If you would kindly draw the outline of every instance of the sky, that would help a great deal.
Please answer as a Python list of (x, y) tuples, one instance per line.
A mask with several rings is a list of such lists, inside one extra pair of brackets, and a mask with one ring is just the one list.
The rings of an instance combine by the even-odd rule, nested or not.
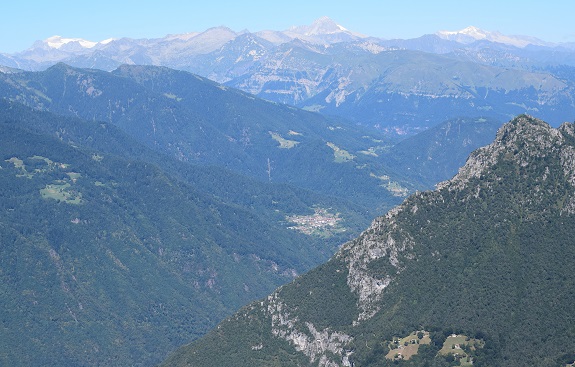
[(56, 35), (68, 38), (81, 38), (92, 41), (99, 41), (111, 38), (159, 38), (169, 34), (200, 32), (212, 27), (226, 26), (235, 31), (285, 30), (294, 25), (306, 25), (323, 16), (328, 16), (347, 29), (367, 35), (389, 39), (394, 38), (414, 38), (441, 30), (459, 30), (472, 25), (488, 31), (498, 31), (507, 35), (522, 35), (533, 36), (549, 42), (575, 42), (575, 0), (444, 0), (287, 0), (162, 0), (158, 1), (142, 0), (8, 0), (1, 6), (0, 29), (0, 53), (14, 53), (28, 48), (36, 41)]

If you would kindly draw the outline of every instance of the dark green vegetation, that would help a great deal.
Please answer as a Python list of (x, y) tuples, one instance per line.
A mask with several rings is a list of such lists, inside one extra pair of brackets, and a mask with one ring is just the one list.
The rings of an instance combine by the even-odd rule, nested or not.
[[(224, 317), (251, 300), (262, 296), (328, 258), (338, 246), (369, 222), (363, 209), (332, 198), (282, 184), (264, 183), (214, 167), (199, 167), (175, 160), (142, 145), (111, 124), (33, 111), (16, 103), (0, 102), (0, 249), (0, 327), (2, 338), (0, 345), (0, 364), (14, 366), (47, 365), (104, 365), (109, 366), (150, 365), (161, 360), (170, 350), (205, 333)], [(341, 216), (341, 225), (346, 231), (336, 232), (328, 239), (309, 236), (287, 228), (286, 216), (313, 214), (319, 206)]]
[[(163, 365), (171, 366), (454, 366), (468, 363), (453, 354), (440, 351), (447, 346), (456, 349), (455, 343), (472, 359), (474, 366), (562, 366), (571, 363), (575, 344), (575, 274), (572, 270), (575, 257), (575, 125), (567, 123), (554, 130), (544, 122), (522, 115), (500, 129), (493, 143), (474, 152), (455, 178), (440, 185), (437, 190), (412, 195), (402, 205), (375, 221), (359, 238), (348, 243), (326, 264), (282, 287), (262, 301), (254, 302), (223, 322), (206, 336), (174, 353)], [(410, 334), (415, 330), (429, 330), (430, 343), (419, 347), (417, 354), (404, 361), (393, 361), (385, 358), (389, 351), (389, 341)], [(466, 336), (463, 345), (456, 343), (458, 334)]]

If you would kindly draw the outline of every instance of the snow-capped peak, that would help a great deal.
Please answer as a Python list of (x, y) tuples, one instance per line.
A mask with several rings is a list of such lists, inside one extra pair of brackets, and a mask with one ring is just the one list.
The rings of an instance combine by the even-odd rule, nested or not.
[(311, 24), (306, 30), (305, 35), (310, 35), (331, 34), (335, 33), (344, 32), (348, 30), (346, 28), (338, 24), (327, 16), (325, 16), (318, 19)]
[(458, 31), (440, 31), (435, 34), (442, 38), (466, 44), (472, 43), (479, 40), (484, 40), (506, 44), (521, 48), (530, 44), (535, 45), (543, 45), (547, 46), (551, 44), (533, 37), (523, 36), (513, 36), (504, 35), (499, 32), (486, 31), (473, 26), (468, 27)]
[(438, 35), (442, 36), (442, 35), (447, 37), (461, 35), (465, 35), (471, 37), (476, 40), (479, 40), (487, 38), (487, 32), (484, 31), (478, 28), (473, 26), (468, 27), (458, 31), (440, 31), (439, 30)]
[(333, 20), (326, 16), (324, 16), (314, 21), (311, 25), (298, 26), (294, 26), (290, 28), (287, 32), (295, 34), (306, 36), (316, 36), (336, 34), (341, 33), (345, 33), (359, 37), (364, 37), (363, 35), (350, 31), (344, 27), (338, 24)]
[(49, 38), (44, 41), (50, 48), (60, 49), (63, 46), (71, 42), (78, 42), (82, 47), (87, 48), (91, 48), (95, 46), (98, 42), (89, 41), (79, 38), (65, 38), (56, 35)]
[(75, 43), (83, 48), (89, 49), (93, 48), (98, 45), (104, 45), (109, 43), (115, 40), (114, 38), (110, 38), (102, 41), (96, 42), (83, 39), (79, 38), (64, 38), (60, 36), (56, 35), (44, 40), (42, 43), (50, 48), (55, 49), (61, 49), (62, 47), (71, 43)]
[(115, 38), (110, 38), (106, 39), (102, 41), (99, 42), (99, 43), (104, 45), (109, 43), (117, 39)]

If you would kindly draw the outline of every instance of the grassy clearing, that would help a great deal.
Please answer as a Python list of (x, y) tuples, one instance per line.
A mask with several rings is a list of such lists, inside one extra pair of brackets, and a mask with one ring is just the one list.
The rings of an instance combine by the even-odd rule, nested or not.
[(393, 195), (399, 197), (404, 197), (408, 196), (409, 192), (408, 188), (403, 187), (398, 183), (397, 182), (389, 181), (384, 187)]
[(20, 169), (25, 169), (24, 163), (23, 160), (20, 159), (16, 157), (13, 157), (5, 161), (13, 164), (15, 168)]
[(370, 177), (373, 177), (378, 179), (382, 181), (388, 182), (390, 180), (390, 176), (386, 175), (383, 175), (379, 176), (373, 173), (370, 173)]
[(367, 155), (377, 157), (378, 157), (378, 155), (373, 148), (369, 148), (368, 150), (363, 150), (358, 152), (365, 155)]
[(28, 172), (27, 171), (25, 166), (24, 161), (16, 157), (13, 157), (4, 161), (7, 161), (5, 162), (12, 163), (15, 168), (21, 171), (21, 173), (17, 174), (16, 177), (24, 177), (31, 178), (34, 176)]
[(368, 155), (378, 157), (379, 155), (379, 153), (384, 153), (388, 151), (390, 147), (386, 146), (373, 146), (375, 147), (370, 147), (366, 150), (359, 151), (359, 153), (366, 155)]
[(53, 161), (48, 158), (41, 156), (36, 155), (31, 157), (30, 158), (30, 159), (35, 160), (39, 160), (44, 161), (47, 165), (51, 166), (54, 165), (54, 161)]
[(342, 163), (352, 161), (357, 157), (351, 154), (347, 151), (338, 147), (334, 144), (330, 142), (325, 143), (334, 151), (334, 161), (337, 163)]
[(405, 337), (401, 338), (394, 338), (391, 342), (387, 342), (388, 346), (390, 350), (386, 356), (386, 359), (393, 360), (409, 360), (413, 356), (417, 354), (420, 345), (429, 344), (431, 343), (429, 332), (421, 330), (423, 331), (415, 331)]
[(42, 169), (36, 169), (35, 171), (39, 172), (43, 172), (50, 171), (56, 169), (65, 169), (69, 168), (70, 165), (66, 163), (62, 163), (53, 161), (51, 159), (41, 156), (36, 155), (28, 158), (31, 160), (42, 161), (48, 166), (46, 168)]
[(59, 184), (49, 184), (44, 188), (40, 190), (41, 196), (45, 199), (52, 199), (70, 204), (74, 204), (76, 205), (82, 203), (81, 193), (75, 191), (71, 189), (71, 183), (66, 182)]
[(181, 98), (176, 95), (172, 93), (164, 93), (164, 96), (170, 99), (176, 100), (178, 102), (182, 101), (182, 98)]
[[(65, 179), (58, 179), (49, 184), (46, 184), (44, 188), (39, 190), (43, 199), (50, 199), (63, 202), (70, 204), (82, 204), (82, 197), (81, 193), (71, 187), (77, 180), (81, 178), (81, 174), (76, 172), (63, 172), (69, 177)], [(5, 161), (12, 164), (21, 172), (16, 174), (16, 177), (25, 177), (30, 179), (35, 178), (35, 175), (42, 173), (48, 173), (54, 171), (69, 169), (70, 165), (65, 163), (55, 162), (48, 158), (37, 155), (22, 159), (17, 157), (13, 157)]]
[(408, 360), (413, 356), (417, 354), (419, 348), (419, 344), (409, 344), (409, 345), (398, 348), (390, 351), (386, 356), (387, 359), (396, 360), (401, 360), (399, 359)]
[(279, 148), (282, 149), (290, 149), (296, 146), (299, 142), (291, 140), (284, 139), (281, 135), (275, 132), (269, 132), (269, 133), (273, 139), (277, 141), (279, 144)]
[(398, 183), (390, 180), (390, 177), (387, 175), (383, 175), (379, 176), (373, 173), (370, 173), (370, 176), (378, 179), (382, 182), (381, 186), (383, 187), (393, 195), (397, 197), (405, 197), (409, 195), (409, 190)]
[(81, 174), (80, 173), (72, 172), (65, 172), (72, 181), (74, 184), (81, 176)]
[[(15, 175), (18, 177), (25, 177), (30, 179), (34, 177), (34, 175), (38, 173), (42, 173), (52, 171), (56, 169), (66, 169), (70, 165), (62, 163), (55, 162), (45, 157), (36, 155), (31, 157), (26, 158), (26, 161), (21, 159), (17, 157), (13, 157), (5, 161), (13, 164), (15, 168), (20, 170), (22, 173)], [(41, 161), (45, 163), (45, 166), (39, 166), (37, 161)]]
[(437, 354), (446, 356), (449, 355), (453, 355), (458, 362), (460, 366), (472, 366), (473, 362), (472, 355), (469, 354), (474, 351), (478, 348), (483, 348), (484, 342), (476, 339), (470, 338), (464, 335), (455, 335), (455, 334), (448, 337), (445, 341), (441, 349)]

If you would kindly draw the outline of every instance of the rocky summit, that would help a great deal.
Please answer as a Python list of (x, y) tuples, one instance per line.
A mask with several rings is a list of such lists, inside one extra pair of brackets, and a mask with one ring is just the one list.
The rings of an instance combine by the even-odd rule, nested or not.
[(575, 297), (572, 291), (575, 280), (573, 269), (575, 252), (575, 126), (568, 122), (555, 129), (542, 121), (522, 114), (503, 126), (492, 143), (473, 152), (455, 177), (438, 185), (434, 191), (416, 193), (385, 215), (376, 219), (358, 238), (345, 244), (330, 261), (278, 289), (266, 298), (246, 306), (203, 338), (176, 351), (163, 366), (389, 366), (565, 366), (573, 363), (575, 347)]

